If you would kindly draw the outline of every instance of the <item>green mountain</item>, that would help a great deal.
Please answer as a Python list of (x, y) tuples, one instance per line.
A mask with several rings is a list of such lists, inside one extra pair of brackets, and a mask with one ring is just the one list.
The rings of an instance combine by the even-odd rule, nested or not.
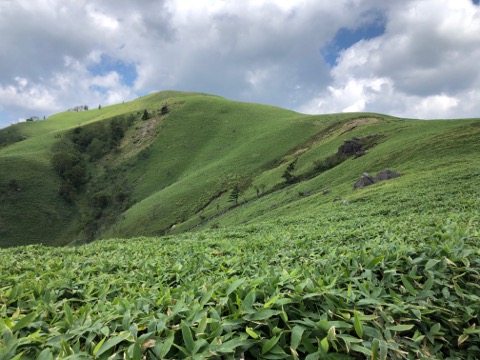
[(424, 121), (361, 113), (310, 116), (263, 105), (240, 103), (205, 94), (161, 92), (127, 103), (87, 111), (60, 113), (44, 121), (25, 122), (0, 131), (0, 246), (0, 343), (0, 359), (418, 359), (480, 359), (480, 230), (480, 119)]
[[(407, 198), (409, 190), (455, 176), (475, 177), (479, 170), (480, 124), (479, 119), (430, 121), (400, 119), (378, 114), (355, 113), (311, 116), (269, 106), (236, 102), (210, 95), (169, 91), (152, 94), (127, 103), (81, 112), (66, 112), (51, 116), (48, 120), (22, 123), (0, 130), (0, 247), (41, 243), (49, 245), (62, 245), (85, 242), (100, 238), (162, 235), (192, 230), (252, 223), (310, 212), (315, 209), (332, 207), (335, 197), (345, 202), (365, 201), (370, 197), (388, 200), (392, 193), (405, 195), (407, 204), (419, 200)], [(365, 172), (374, 173), (387, 168), (402, 174), (400, 178), (360, 190), (353, 190), (353, 184)], [(335, 155), (344, 142), (355, 138), (366, 139), (365, 156), (341, 158)], [(291, 163), (290, 179), (283, 177)], [(232, 198), (232, 189), (238, 193)]]

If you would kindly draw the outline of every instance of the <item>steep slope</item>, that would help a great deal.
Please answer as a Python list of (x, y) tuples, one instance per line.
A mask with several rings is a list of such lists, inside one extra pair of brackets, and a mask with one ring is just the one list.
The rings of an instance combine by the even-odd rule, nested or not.
[[(315, 165), (315, 160), (324, 159), (335, 151), (346, 140), (355, 136), (360, 137), (373, 134), (381, 134), (382, 138), (377, 146), (368, 151), (366, 155), (358, 158), (351, 158), (329, 170), (320, 173), (316, 176), (256, 199), (254, 188), (245, 193), (245, 203), (228, 211), (212, 220), (215, 227), (222, 227), (238, 224), (240, 218), (243, 223), (254, 223), (291, 216), (293, 214), (309, 217), (320, 211), (324, 212), (331, 208), (359, 202), (376, 202), (378, 211), (383, 212), (385, 216), (396, 216), (400, 213), (429, 212), (429, 213), (460, 212), (466, 207), (464, 193), (472, 194), (472, 202), (479, 202), (477, 186), (480, 180), (480, 160), (478, 156), (480, 149), (480, 120), (422, 121), (391, 119), (360, 127), (340, 136), (326, 139), (314, 147), (298, 155), (297, 172), (299, 176), (310, 173)], [(365, 171), (374, 175), (379, 171), (388, 168), (402, 174), (399, 178), (390, 181), (380, 182), (372, 186), (354, 190), (352, 185)], [(286, 167), (285, 164), (255, 179), (257, 184), (262, 183), (272, 186), (282, 180), (281, 176)], [(205, 228), (213, 224), (207, 223), (199, 228)], [(458, 193), (459, 201), (452, 203)], [(444, 202), (443, 198), (450, 199)]]
[[(19, 124), (0, 131), (0, 247), (37, 243), (56, 245), (89, 241), (97, 238), (147, 236), (278, 219), (291, 215), (308, 216), (321, 208), (328, 209), (336, 197), (348, 202), (363, 201), (376, 196), (388, 198), (391, 193), (405, 194), (405, 201), (420, 201), (408, 199), (408, 189), (415, 186), (427, 186), (434, 179), (440, 180), (445, 176), (477, 176), (479, 167), (480, 120), (419, 121), (399, 119), (377, 114), (363, 114), (305, 115), (269, 106), (236, 102), (206, 94), (174, 92), (160, 92), (126, 103), (78, 113), (67, 112), (55, 115), (46, 120)], [(355, 191), (351, 186), (364, 171), (374, 173), (387, 167), (402, 174), (400, 178)], [(375, 139), (363, 157), (338, 159), (335, 155), (342, 143), (355, 137)], [(285, 174), (289, 165), (293, 167), (290, 181), (286, 182)], [(238, 187), (238, 199), (232, 199), (232, 191)]]

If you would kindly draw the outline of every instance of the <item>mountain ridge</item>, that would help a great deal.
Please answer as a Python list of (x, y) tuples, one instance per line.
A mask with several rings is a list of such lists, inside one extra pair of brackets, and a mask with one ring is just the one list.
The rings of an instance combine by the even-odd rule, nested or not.
[[(440, 174), (478, 166), (475, 153), (479, 151), (478, 138), (480, 132), (479, 119), (429, 121), (402, 119), (380, 114), (356, 113), (305, 115), (272, 106), (236, 102), (213, 95), (167, 91), (151, 94), (130, 102), (77, 113), (67, 112), (57, 114), (46, 120), (23, 123), (0, 130), (0, 189), (2, 207), (0, 211), (0, 247), (40, 243), (55, 245), (77, 244), (100, 238), (162, 235), (186, 231), (254, 222), (270, 217), (274, 220), (280, 216), (307, 213), (314, 208), (331, 206), (335, 197), (349, 202), (373, 191), (381, 192), (390, 184), (380, 184), (371, 189), (353, 191), (353, 183), (364, 172), (373, 172), (388, 168), (400, 172), (403, 177), (392, 181), (399, 189), (415, 185), (415, 177), (426, 178), (434, 171)], [(339, 147), (348, 139), (380, 134), (376, 144), (361, 157), (330, 164)], [(283, 175), (294, 160), (293, 182), (286, 182)], [(230, 194), (237, 185), (239, 189), (238, 205), (231, 201)]]

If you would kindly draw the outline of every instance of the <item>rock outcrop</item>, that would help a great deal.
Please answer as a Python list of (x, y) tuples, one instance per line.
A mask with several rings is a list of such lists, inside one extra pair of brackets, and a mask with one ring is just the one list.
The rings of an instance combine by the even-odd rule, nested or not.
[(375, 177), (374, 177), (368, 173), (364, 173), (355, 183), (353, 187), (355, 189), (361, 188), (362, 187), (371, 185), (380, 181), (390, 180), (391, 179), (396, 178), (400, 176), (400, 174), (391, 170), (387, 169), (386, 169), (379, 171)]
[(400, 174), (390, 170), (386, 169), (379, 171), (376, 177), (376, 180), (379, 181), (389, 180), (395, 178), (400, 177)]
[(365, 173), (355, 182), (354, 187), (354, 189), (360, 188), (362, 187), (371, 185), (375, 183), (376, 181), (376, 179), (371, 175), (367, 173)]

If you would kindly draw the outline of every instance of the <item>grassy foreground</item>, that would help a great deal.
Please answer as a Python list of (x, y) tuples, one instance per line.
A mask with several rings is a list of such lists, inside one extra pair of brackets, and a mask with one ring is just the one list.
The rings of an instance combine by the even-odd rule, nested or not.
[(455, 176), (429, 184), (431, 192), (419, 186), (410, 189), (411, 202), (393, 200), (384, 195), (364, 201), (335, 203), (327, 210), (320, 208), (306, 216), (285, 218), (247, 226), (181, 234), (169, 237), (104, 240), (73, 248), (52, 248), (36, 245), (0, 250), (2, 279), (0, 290), (0, 359), (176, 359), (185, 358), (240, 359), (476, 359), (480, 357), (480, 282), (479, 217), (475, 209), (479, 200), (478, 173), (471, 171), (457, 191), (450, 188), (459, 178)]

